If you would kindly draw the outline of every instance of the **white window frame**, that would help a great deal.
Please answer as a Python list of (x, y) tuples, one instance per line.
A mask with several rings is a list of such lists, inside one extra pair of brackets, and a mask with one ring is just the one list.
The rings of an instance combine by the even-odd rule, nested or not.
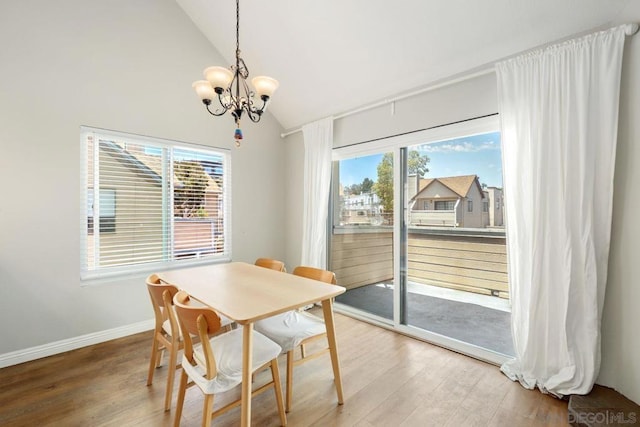
[[(229, 149), (201, 145), (127, 133), (85, 126), (80, 126), (80, 133), (81, 158), (80, 165), (81, 174), (80, 179), (80, 241), (80, 276), (82, 285), (90, 284), (121, 277), (133, 277), (158, 271), (197, 265), (230, 262), (232, 258), (231, 235), (231, 220), (232, 216), (231, 207), (231, 153)], [(223, 160), (223, 186), (222, 191), (224, 244), (222, 253), (199, 258), (177, 259), (170, 258), (156, 262), (108, 267), (89, 270), (87, 265), (88, 253), (88, 223), (89, 213), (87, 208), (89, 188), (87, 184), (88, 176), (88, 146), (87, 142), (89, 136), (93, 136), (93, 141), (115, 139), (119, 141), (140, 144), (147, 144), (172, 149), (181, 149), (211, 153), (221, 156)], [(173, 215), (168, 215), (167, 220), (170, 231), (170, 240), (167, 244), (170, 252), (173, 248)], [(173, 202), (170, 183), (164, 191), (163, 200), (171, 206)], [(173, 160), (169, 157), (162, 166), (168, 171), (173, 167)], [(94, 233), (97, 224), (95, 218), (100, 216), (99, 209), (94, 212)]]

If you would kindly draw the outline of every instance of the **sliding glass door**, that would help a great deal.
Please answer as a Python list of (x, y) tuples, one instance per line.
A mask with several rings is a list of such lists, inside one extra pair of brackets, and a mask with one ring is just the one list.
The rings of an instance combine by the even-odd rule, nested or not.
[(337, 308), (470, 355), (499, 363), (513, 354), (510, 330), (510, 313), (501, 171), (500, 139), (495, 118), (438, 129), (418, 132), (336, 151), (334, 158), (330, 263), (329, 267), (337, 273), (338, 283), (346, 287), (348, 291), (336, 299)]

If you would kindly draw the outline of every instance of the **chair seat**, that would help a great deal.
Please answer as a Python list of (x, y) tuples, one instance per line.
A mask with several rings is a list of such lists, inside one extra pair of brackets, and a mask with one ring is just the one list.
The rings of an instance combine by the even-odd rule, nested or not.
[[(211, 380), (206, 380), (205, 358), (200, 344), (194, 347), (194, 359), (199, 363), (195, 366), (191, 365), (184, 357), (182, 363), (182, 367), (188, 375), (199, 387), (206, 394), (213, 394), (228, 391), (242, 382), (243, 328), (239, 328), (214, 337), (210, 340), (216, 362), (217, 376)], [(281, 351), (280, 346), (259, 332), (253, 331), (253, 340), (252, 365), (254, 371), (277, 357)]]
[(263, 334), (281, 346), (284, 352), (290, 351), (298, 346), (304, 339), (325, 333), (326, 329), (324, 321), (317, 317), (307, 313), (295, 311), (291, 311), (265, 319), (261, 320), (255, 323), (254, 329)]

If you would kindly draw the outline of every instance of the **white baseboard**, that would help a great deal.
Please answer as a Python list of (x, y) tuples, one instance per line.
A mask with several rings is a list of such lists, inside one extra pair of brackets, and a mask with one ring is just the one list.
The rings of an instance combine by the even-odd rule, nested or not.
[(120, 327), (67, 339), (25, 349), (3, 354), (0, 355), (0, 368), (14, 365), (42, 358), (80, 348), (119, 338), (153, 329), (156, 322), (152, 319)]

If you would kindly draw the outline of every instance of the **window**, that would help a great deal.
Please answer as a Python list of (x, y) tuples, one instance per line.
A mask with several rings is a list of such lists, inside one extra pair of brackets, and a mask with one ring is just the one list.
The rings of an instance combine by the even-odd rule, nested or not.
[[(99, 226), (100, 232), (115, 232), (115, 199), (116, 195), (114, 189), (100, 188), (100, 217)], [(94, 230), (94, 220), (93, 216), (94, 208), (94, 201), (93, 203), (94, 192), (92, 188), (90, 188), (88, 193), (87, 228), (89, 234), (93, 234)]]
[(467, 204), (468, 210), (468, 212), (473, 212), (473, 200), (468, 200)]
[(435, 201), (434, 204), (434, 210), (454, 210), (455, 208), (455, 201)]
[(489, 213), (489, 202), (487, 201), (483, 201), (483, 212), (487, 213), (488, 211)]
[(82, 205), (86, 207), (81, 219), (81, 278), (86, 279), (129, 273), (152, 271), (179, 263), (198, 263), (230, 259), (229, 218), (229, 182), (230, 156), (226, 150), (218, 150), (164, 140), (82, 127), (81, 136), (84, 155), (82, 163), (83, 175)]

